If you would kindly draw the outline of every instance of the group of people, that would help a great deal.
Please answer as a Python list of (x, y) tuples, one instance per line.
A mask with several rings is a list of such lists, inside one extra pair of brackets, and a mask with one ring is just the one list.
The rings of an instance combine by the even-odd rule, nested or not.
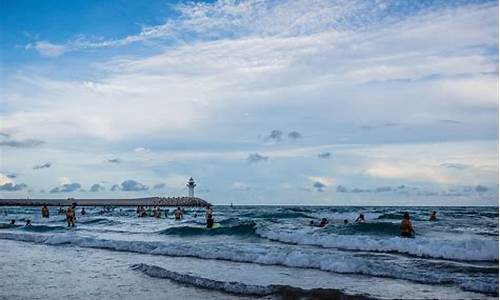
[[(69, 227), (75, 227), (76, 213), (76, 203), (72, 203), (72, 205), (66, 209), (59, 207), (58, 214), (65, 214), (68, 228)], [(47, 204), (43, 204), (41, 211), (42, 218), (48, 218), (50, 217), (50, 213)], [(82, 208), (80, 212), (82, 216), (86, 214), (85, 208)]]
[[(139, 217), (146, 217), (151, 216), (155, 218), (161, 218), (162, 213), (161, 212), (160, 206), (156, 206), (153, 208), (152, 215), (150, 212), (148, 215), (148, 209), (144, 206), (137, 206), (136, 212)], [(213, 228), (214, 222), (213, 214), (213, 210), (211, 206), (207, 206), (205, 214), (206, 224), (207, 228)], [(180, 206), (175, 209), (174, 213), (174, 217), (176, 221), (181, 221), (184, 217), (184, 210)], [(165, 217), (168, 218), (169, 209), (166, 209), (165, 213)], [(197, 214), (193, 215), (196, 219)]]
[[(410, 214), (406, 211), (403, 215), (403, 219), (400, 225), (400, 231), (401, 237), (410, 238), (415, 237), (415, 232), (411, 221)], [(317, 226), (313, 220), (309, 221), (311, 226), (325, 227), (330, 223), (326, 218), (322, 218)], [(364, 214), (360, 214), (353, 223), (365, 223), (365, 218)], [(437, 212), (433, 211), (430, 216), (429, 221), (437, 221)], [(343, 220), (344, 226), (349, 224), (348, 218)]]

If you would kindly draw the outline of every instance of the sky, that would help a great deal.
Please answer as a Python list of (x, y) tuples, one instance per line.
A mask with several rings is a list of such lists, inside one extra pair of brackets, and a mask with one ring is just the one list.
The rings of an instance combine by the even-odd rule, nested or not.
[(498, 1), (345, 1), (341, 0), (155, 1), (96, 0), (72, 1), (0, 0), (0, 198), (122, 198), (187, 195), (186, 181), (192, 176), (198, 184), (194, 194), (214, 204), (317, 205), (498, 205)]

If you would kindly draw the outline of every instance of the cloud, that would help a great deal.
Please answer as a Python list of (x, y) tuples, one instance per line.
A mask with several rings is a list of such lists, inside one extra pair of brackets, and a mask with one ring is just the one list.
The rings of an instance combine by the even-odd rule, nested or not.
[(160, 183), (155, 185), (154, 184), (153, 189), (162, 189), (166, 187), (166, 184), (164, 183)]
[(120, 190), (120, 186), (118, 184), (114, 184), (110, 189), (110, 191), (119, 191)]
[(444, 168), (451, 169), (462, 170), (471, 167), (470, 165), (458, 163), (443, 163), (439, 165)]
[[(349, 191), (352, 193), (368, 193), (372, 191), (370, 189), (354, 188)], [(346, 191), (347, 193), (347, 190)]]
[(247, 159), (248, 163), (253, 164), (253, 163), (257, 163), (265, 161), (266, 161), (270, 158), (268, 156), (264, 156), (258, 153), (252, 153), (254, 154), (249, 154)]
[(47, 41), (38, 41), (33, 44), (29, 43), (31, 44), (26, 45), (25, 49), (35, 49), (41, 56), (50, 58), (54, 58), (59, 56), (65, 53), (67, 49), (67, 46), (63, 45), (54, 44)]
[(25, 140), (12, 140), (0, 141), (0, 146), (4, 146), (18, 148), (30, 148), (38, 146), (44, 143), (44, 141), (33, 139), (27, 139)]
[(280, 142), (282, 139), (283, 132), (279, 130), (272, 130), (268, 136), (267, 135), (266, 140), (269, 140), (275, 142)]
[(23, 183), (19, 184), (15, 184), (10, 182), (11, 183), (6, 183), (2, 185), (0, 185), (0, 191), (19, 191), (24, 189), (27, 188), (27, 185)]
[(238, 191), (250, 191), (251, 189), (251, 188), (247, 183), (241, 182), (233, 182), (231, 185), (231, 190)]
[(331, 158), (332, 154), (331, 152), (323, 152), (318, 154), (318, 158), (324, 159), (328, 159)]
[(340, 193), (347, 193), (348, 191), (349, 190), (345, 187), (341, 185), (339, 185), (336, 187), (336, 191)]
[(94, 184), (90, 187), (89, 191), (92, 192), (97, 192), (104, 191), (105, 189), (104, 187), (99, 184), (95, 183), (97, 184)]
[(64, 184), (62, 186), (53, 188), (48, 192), (53, 193), (68, 193), (76, 191), (80, 189), (81, 188), (81, 184), (74, 182), (76, 183), (72, 183)]
[(383, 186), (385, 187), (377, 187), (375, 190), (375, 192), (379, 193), (382, 192), (388, 192), (393, 191), (393, 188), (388, 186)]
[(292, 131), (288, 133), (288, 138), (293, 140), (300, 139), (302, 137), (300, 133), (296, 131)]
[(149, 187), (141, 183), (134, 180), (126, 180), (121, 183), (121, 190), (124, 191), (145, 191), (149, 189)]
[(482, 185), (478, 185), (473, 189), (477, 192), (481, 192), (479, 193), (486, 192), (489, 190), (488, 187)]
[(106, 160), (110, 163), (119, 164), (121, 163), (121, 160), (117, 158), (112, 158), (114, 159), (110, 159)]
[(39, 169), (50, 168), (52, 164), (50, 163), (45, 163), (41, 165), (37, 165), (33, 166), (33, 169), (37, 170)]
[(308, 179), (315, 182), (319, 182), (327, 186), (333, 185), (335, 183), (335, 179), (333, 178), (328, 177), (314, 176), (309, 176)]
[(324, 192), (325, 188), (327, 187), (326, 185), (318, 181), (313, 183), (313, 187), (315, 188), (317, 192)]

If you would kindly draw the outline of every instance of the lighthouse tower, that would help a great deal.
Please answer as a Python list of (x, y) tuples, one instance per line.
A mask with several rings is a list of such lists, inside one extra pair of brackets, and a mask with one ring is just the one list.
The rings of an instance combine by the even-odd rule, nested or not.
[(194, 196), (194, 189), (196, 186), (194, 179), (191, 177), (186, 185), (188, 187), (189, 191), (189, 197), (193, 198)]

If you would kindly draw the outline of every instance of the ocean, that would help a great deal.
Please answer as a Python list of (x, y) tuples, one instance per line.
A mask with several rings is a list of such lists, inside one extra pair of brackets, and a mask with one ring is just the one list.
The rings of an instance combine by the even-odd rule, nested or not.
[[(57, 207), (50, 207), (50, 219), (41, 218), (40, 207), (0, 207), (0, 299), (92, 299), (135, 299), (140, 297), (148, 299), (255, 299), (488, 299), (498, 298), (498, 250), (498, 207), (398, 207), (214, 206), (214, 218), (219, 228), (205, 229), (205, 211), (201, 208), (184, 208), (184, 220), (174, 221), (174, 208), (162, 208), (162, 218), (138, 217), (135, 207), (113, 207), (108, 212), (99, 207), (86, 207), (87, 215), (80, 215), (81, 207), (77, 207), (76, 228), (67, 229), (64, 215), (57, 214)], [(405, 211), (410, 214), (416, 234), (414, 238), (400, 238), (399, 225)], [(309, 225), (311, 221), (318, 225), (320, 218), (327, 218), (330, 224), (324, 228)], [(365, 217), (365, 223), (353, 223), (361, 212)], [(437, 211), (437, 221), (428, 221), (432, 210)], [(23, 219), (32, 219), (32, 226), (24, 226)], [(11, 219), (16, 219), (16, 225), (8, 225)]]

